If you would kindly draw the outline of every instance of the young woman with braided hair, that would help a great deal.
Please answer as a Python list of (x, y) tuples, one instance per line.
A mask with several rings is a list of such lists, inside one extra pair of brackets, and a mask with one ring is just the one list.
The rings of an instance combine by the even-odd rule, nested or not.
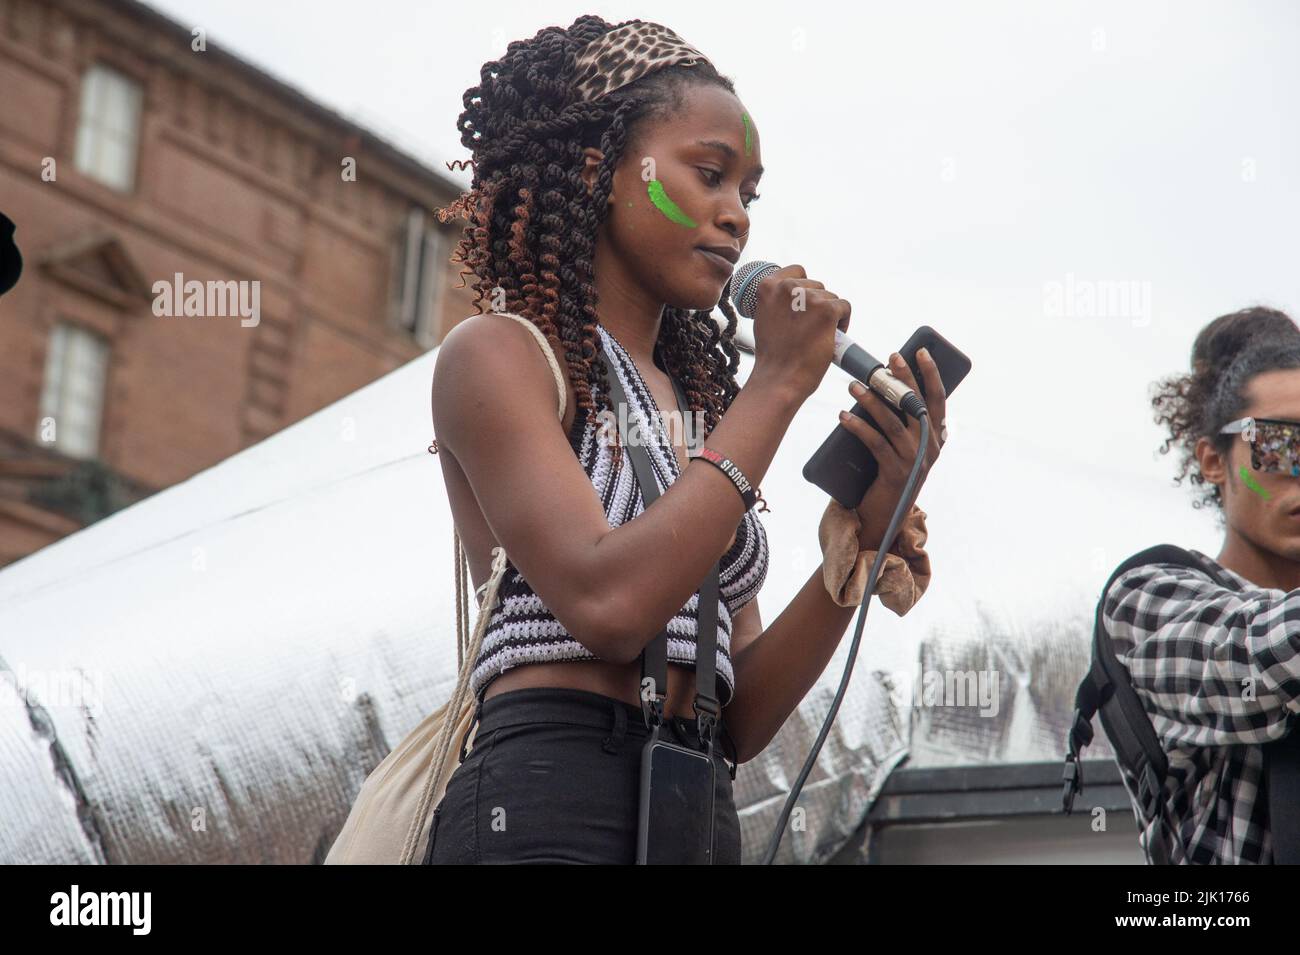
[[(472, 748), (451, 777), (433, 818), (425, 862), (629, 863), (635, 860), (643, 719), (639, 654), (657, 632), (668, 631), (667, 724), (685, 746), (699, 735), (692, 711), (701, 580), (720, 563), (716, 661), (721, 717), (714, 862), (740, 862), (740, 827), (730, 790), (734, 765), (760, 753), (823, 671), (858, 604), (837, 599), (819, 567), (784, 611), (764, 628), (756, 599), (768, 565), (766, 534), (742, 486), (758, 487), (796, 411), (821, 381), (832, 358), (835, 328), (847, 329), (850, 305), (792, 265), (762, 284), (755, 325), (755, 362), (743, 389), (738, 384), (737, 319), (723, 292), (750, 231), (750, 209), (762, 171), (758, 129), (726, 77), (667, 27), (635, 20), (616, 26), (586, 15), (566, 29), (547, 27), (483, 67), (458, 123), (474, 174), (471, 189), (447, 210), (469, 220), (455, 257), (473, 277), (480, 312), (454, 327), (441, 345), (433, 383), (433, 419), (446, 487), (476, 587), (488, 579), (498, 544), (510, 558), (472, 674), (479, 720)], [(624, 447), (604, 441), (601, 411), (619, 417), (604, 376), (623, 385), (634, 418), (677, 407), (674, 381), (703, 425), (708, 448), (731, 462), (733, 473), (688, 456), (683, 434), (654, 429), (646, 443), (662, 498), (646, 509)], [(918, 446), (919, 426), (905, 426), (869, 392), (858, 400), (885, 426), (883, 436), (851, 417), (851, 426), (880, 461), (881, 475), (855, 511), (853, 550), (878, 548)], [(564, 380), (565, 412), (557, 423), (555, 380), (523, 318), (544, 336)], [(943, 388), (927, 355), (921, 365), (933, 422), (944, 420)], [(938, 455), (937, 424), (924, 457), (926, 471)], [(895, 373), (915, 388), (913, 374), (893, 355)], [(916, 521), (914, 559), (925, 529)]]
[(1117, 576), (1103, 597), (1102, 622), (1129, 674), (1168, 760), (1168, 771), (1139, 839), (1146, 851), (1173, 863), (1225, 864), (1274, 862), (1264, 746), (1294, 760), (1296, 715), (1300, 710), (1300, 328), (1284, 313), (1258, 306), (1222, 316), (1207, 324), (1194, 341), (1191, 372), (1160, 382), (1153, 400), (1157, 420), (1170, 430), (1161, 452), (1177, 447), (1182, 452), (1177, 482), (1188, 479), (1205, 490), (1193, 506), (1217, 506), (1225, 533), (1217, 559), (1192, 551), (1201, 567), (1149, 562)]

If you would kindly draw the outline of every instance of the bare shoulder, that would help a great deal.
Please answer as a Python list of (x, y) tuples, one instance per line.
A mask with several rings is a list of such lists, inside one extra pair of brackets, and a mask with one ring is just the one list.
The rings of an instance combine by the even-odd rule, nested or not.
[(514, 318), (483, 313), (462, 321), (445, 336), (435, 363), (432, 400), (435, 434), (441, 446), (444, 441), (453, 459), (442, 465), (464, 516), (462, 530), (473, 535), (479, 527), (473, 511), (481, 513), (483, 529), (473, 540), (482, 568), (492, 545), (504, 548), (512, 563), (564, 628), (600, 656), (606, 655), (612, 623), (621, 617), (609, 608), (608, 586), (594, 557), (596, 545), (611, 529), (601, 501), (557, 420), (555, 379), (535, 337)]
[[(471, 316), (455, 325), (440, 342), (436, 369), (442, 369), (444, 365), (463, 366), (469, 362), (476, 371), (480, 364), (487, 367), (516, 366), (517, 371), (526, 374), (538, 361), (520, 362), (523, 357), (534, 359), (540, 358), (538, 340), (516, 319), (493, 313), (484, 313)], [(542, 364), (538, 371), (544, 371), (546, 366)]]
[(521, 408), (549, 409), (551, 419), (555, 420), (556, 386), (549, 365), (539, 348), (539, 341), (517, 320), (500, 314), (484, 313), (471, 316), (454, 326), (440, 344), (432, 382), (432, 405), (434, 430), (454, 448), (461, 424), (487, 414), (511, 414)]

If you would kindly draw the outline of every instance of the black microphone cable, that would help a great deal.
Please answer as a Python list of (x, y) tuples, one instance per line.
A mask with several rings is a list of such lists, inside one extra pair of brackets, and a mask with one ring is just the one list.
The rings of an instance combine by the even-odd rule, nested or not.
[(785, 803), (768, 845), (762, 864), (769, 865), (773, 862), (795, 803), (814, 765), (840, 707), (853, 671), (867, 613), (881, 566), (894, 541), (903, 520), (906, 503), (910, 501), (916, 487), (927, 447), (930, 428), (928, 410), (922, 402), (918, 410), (906, 409), (921, 422), (921, 430), (919, 446), (906, 482), (881, 545), (871, 567), (855, 630), (843, 676), (821, 730)]

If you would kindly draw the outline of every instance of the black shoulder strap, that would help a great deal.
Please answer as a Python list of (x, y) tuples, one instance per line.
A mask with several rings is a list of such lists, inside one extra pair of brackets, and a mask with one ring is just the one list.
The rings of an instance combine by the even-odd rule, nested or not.
[(1273, 844), (1273, 859), (1275, 864), (1300, 864), (1300, 814), (1297, 809), (1300, 805), (1300, 724), (1282, 738), (1262, 746), (1268, 799), (1270, 828)]
[[(695, 708), (702, 735), (708, 735), (710, 746), (712, 729), (721, 711), (716, 683), (716, 657), (720, 559), (714, 563), (700, 590), (697, 615), (696, 686)], [(641, 656), (643, 681), (648, 676), (653, 682), (654, 702), (642, 699), (642, 709), (647, 725), (656, 725), (662, 721), (664, 702), (667, 696), (667, 631), (662, 629), (645, 647)], [(628, 442), (624, 434), (623, 447), (631, 462), (646, 509), (660, 496), (648, 454), (640, 442)], [(605, 351), (607, 371), (606, 380), (613, 403), (626, 409), (631, 407), (614, 367), (613, 358)], [(687, 399), (679, 384), (670, 376), (684, 422), (688, 417)], [(616, 411), (615, 416), (621, 430), (624, 416)]]
[[(1118, 658), (1103, 622), (1103, 611), (1107, 593), (1118, 578), (1131, 569), (1155, 563), (1170, 563), (1209, 569), (1192, 553), (1175, 545), (1165, 544), (1146, 549), (1126, 559), (1112, 573), (1101, 591), (1094, 617), (1092, 660), (1089, 670), (1077, 689), (1073, 722), (1068, 734), (1064, 773), (1063, 807), (1067, 814), (1071, 812), (1075, 796), (1083, 791), (1083, 781), (1078, 760), (1080, 752), (1093, 740), (1092, 717), (1100, 713), (1102, 725), (1116, 752), (1117, 758), (1137, 780), (1139, 801), (1144, 820), (1159, 817), (1162, 787), (1168, 767), (1167, 757), (1125, 668)], [(1158, 845), (1150, 847), (1153, 861), (1168, 862), (1168, 852), (1163, 842), (1162, 827), (1156, 826)]]
[[(1095, 614), (1092, 665), (1076, 692), (1076, 707), (1065, 760), (1063, 804), (1069, 814), (1076, 794), (1082, 792), (1083, 783), (1077, 757), (1093, 738), (1091, 718), (1098, 714), (1119, 759), (1138, 779), (1140, 804), (1147, 820), (1160, 813), (1159, 795), (1168, 769), (1167, 757), (1133, 687), (1127, 670), (1118, 659), (1103, 622), (1104, 601), (1114, 581), (1130, 569), (1151, 564), (1164, 563), (1198, 568), (1226, 589), (1239, 590), (1239, 585), (1216, 562), (1172, 544), (1162, 544), (1133, 555), (1116, 568), (1102, 589)], [(1274, 859), (1277, 864), (1300, 864), (1300, 817), (1294, 810), (1300, 802), (1300, 730), (1262, 746)], [(1153, 861), (1169, 862), (1162, 827), (1157, 826), (1158, 844), (1152, 848)]]
[[(694, 706), (698, 715), (701, 708), (708, 713), (715, 723), (721, 711), (720, 700), (717, 691), (716, 664), (717, 622), (720, 593), (720, 571), (721, 557), (711, 568), (700, 589), (697, 607), (697, 665), (696, 670), (697, 692)], [(703, 436), (692, 433), (689, 426), (690, 418), (689, 402), (679, 382), (670, 375), (671, 380), (678, 403), (682, 421), (686, 431), (685, 437), (689, 445), (693, 438), (697, 441)]]

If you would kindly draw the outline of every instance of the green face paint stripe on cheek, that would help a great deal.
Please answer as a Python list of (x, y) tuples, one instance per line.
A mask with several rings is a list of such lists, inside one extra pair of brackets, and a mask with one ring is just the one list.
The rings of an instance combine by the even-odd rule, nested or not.
[(1240, 476), (1247, 487), (1266, 500), (1270, 499), (1270, 494), (1260, 486), (1249, 473), (1244, 465), (1240, 469)]
[(667, 196), (663, 186), (657, 179), (648, 180), (647, 189), (650, 200), (667, 218), (676, 223), (693, 228), (698, 227), (696, 223)]
[(752, 131), (750, 125), (750, 120), (747, 113), (742, 113), (742, 118), (745, 128), (745, 152), (747, 156), (751, 154), (752, 150)]

